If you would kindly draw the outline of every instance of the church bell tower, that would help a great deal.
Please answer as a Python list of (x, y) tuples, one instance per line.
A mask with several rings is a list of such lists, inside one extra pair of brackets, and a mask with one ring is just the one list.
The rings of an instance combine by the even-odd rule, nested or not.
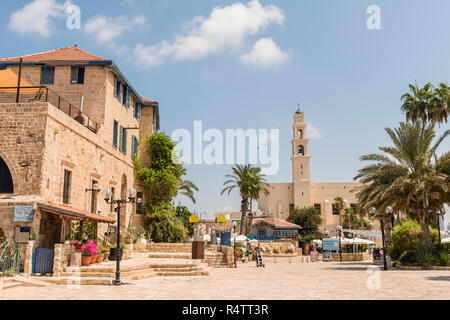
[(293, 185), (294, 207), (304, 207), (311, 206), (311, 192), (310, 169), (309, 140), (307, 137), (306, 124), (304, 121), (304, 112), (299, 109), (294, 113), (293, 136), (291, 141), (292, 145), (292, 157), (291, 157), (293, 173)]

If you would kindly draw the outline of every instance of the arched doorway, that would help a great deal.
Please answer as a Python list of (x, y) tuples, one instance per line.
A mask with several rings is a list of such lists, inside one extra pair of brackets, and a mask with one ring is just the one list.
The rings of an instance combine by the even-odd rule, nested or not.
[(14, 188), (12, 176), (10, 171), (4, 160), (0, 157), (0, 194), (10, 194), (14, 193)]

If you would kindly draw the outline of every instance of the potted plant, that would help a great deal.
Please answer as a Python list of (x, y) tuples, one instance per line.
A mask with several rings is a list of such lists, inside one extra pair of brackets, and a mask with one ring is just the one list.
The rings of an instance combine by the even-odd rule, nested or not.
[(100, 263), (103, 262), (104, 258), (104, 253), (106, 252), (106, 248), (104, 246), (100, 245), (98, 247), (98, 251), (97, 256), (96, 263)]
[[(109, 253), (108, 259), (111, 261), (116, 261), (117, 257), (117, 245), (115, 244), (113, 244), (110, 249), (110, 255)], [(122, 260), (122, 257), (123, 251), (125, 247), (123, 243), (121, 243), (120, 246), (120, 250), (119, 259)]]
[(137, 250), (145, 250), (146, 248), (147, 242), (146, 237), (147, 233), (145, 229), (141, 227), (138, 232), (138, 234), (134, 245), (134, 249)]
[(87, 240), (87, 243), (83, 245), (82, 246), (80, 250), (82, 253), (82, 265), (88, 265), (94, 263), (95, 263), (96, 258), (98, 250), (98, 249), (94, 241), (90, 240)]

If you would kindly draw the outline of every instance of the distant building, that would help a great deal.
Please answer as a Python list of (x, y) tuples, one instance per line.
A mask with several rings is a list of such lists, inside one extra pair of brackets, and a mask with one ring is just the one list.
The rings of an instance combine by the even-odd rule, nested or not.
[[(330, 231), (330, 235), (335, 235), (335, 228), (339, 223), (339, 212), (335, 207), (333, 203), (335, 198), (339, 196), (343, 197), (346, 202), (346, 207), (349, 207), (357, 203), (356, 196), (352, 191), (356, 189), (359, 183), (354, 182), (333, 182), (327, 183), (311, 182), (310, 177), (310, 164), (311, 156), (309, 152), (309, 140), (303, 111), (297, 110), (294, 115), (294, 122), (292, 128), (292, 155), (291, 159), (292, 163), (292, 171), (293, 181), (286, 183), (271, 183), (268, 196), (261, 193), (258, 202), (258, 208), (262, 211), (264, 215), (284, 220), (288, 219), (290, 212), (296, 207), (305, 207), (314, 206), (321, 214), (323, 222), (319, 229), (323, 230), (326, 229)], [(331, 153), (329, 160), (333, 162), (333, 157)]]

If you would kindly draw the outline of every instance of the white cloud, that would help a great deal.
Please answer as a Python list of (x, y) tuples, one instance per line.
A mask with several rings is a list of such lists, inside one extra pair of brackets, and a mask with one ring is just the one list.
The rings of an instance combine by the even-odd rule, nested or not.
[(177, 60), (193, 59), (198, 59), (227, 50), (233, 52), (240, 50), (243, 46), (245, 41), (248, 36), (254, 35), (263, 30), (271, 23), (282, 24), (285, 18), (283, 12), (277, 7), (273, 5), (262, 6), (258, 0), (252, 0), (246, 5), (241, 3), (237, 3), (223, 7), (214, 7), (209, 17), (205, 18), (201, 16), (196, 17), (186, 25), (185, 35), (176, 36), (172, 42), (164, 41), (152, 46), (146, 46), (142, 44), (137, 44), (135, 48), (136, 63), (149, 67), (159, 65), (169, 58)]
[(277, 45), (272, 38), (262, 38), (255, 43), (251, 51), (245, 54), (241, 55), (241, 60), (246, 64), (257, 66), (266, 66), (277, 65), (282, 63), (288, 60), (289, 54), (282, 51), (280, 49)]
[(70, 0), (63, 4), (53, 0), (34, 0), (10, 15), (9, 28), (22, 34), (29, 33), (34, 33), (44, 37), (49, 37), (51, 34), (51, 28), (50, 26), (52, 18), (63, 17), (65, 9), (70, 3)]
[(318, 128), (316, 128), (313, 124), (309, 123), (307, 123), (307, 137), (311, 139), (319, 139), (322, 137), (322, 133), (320, 132)]
[(95, 37), (96, 41), (100, 44), (110, 44), (126, 30), (131, 28), (134, 26), (141, 26), (146, 23), (146, 19), (144, 15), (137, 16), (131, 19), (124, 16), (120, 16), (115, 18), (99, 15), (90, 19), (85, 23), (85, 27), (84, 29), (86, 33)]

